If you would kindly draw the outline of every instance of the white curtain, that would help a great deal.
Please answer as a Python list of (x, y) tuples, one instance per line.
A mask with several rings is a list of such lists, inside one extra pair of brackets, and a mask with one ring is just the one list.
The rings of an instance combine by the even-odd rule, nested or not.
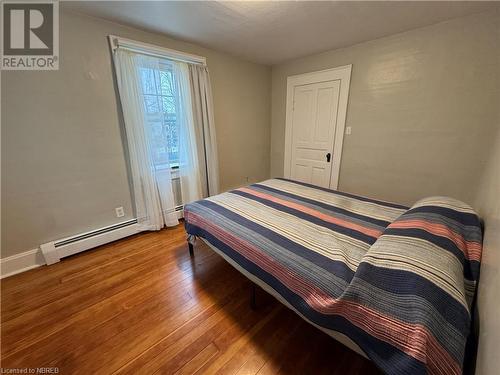
[(198, 155), (197, 140), (192, 108), (193, 108), (191, 97), (192, 97), (188, 64), (181, 62), (173, 62), (174, 70), (174, 76), (176, 79), (179, 96), (178, 106), (186, 110), (179, 110), (177, 118), (179, 122), (179, 174), (181, 181), (181, 185), (182, 199), (184, 204), (200, 199), (204, 196), (202, 186), (202, 178), (200, 165), (200, 161)]
[(143, 230), (158, 230), (165, 226), (173, 226), (178, 224), (172, 179), (179, 178), (182, 198), (182, 205), (219, 192), (218, 165), (212, 99), (208, 70), (203, 66), (145, 55), (117, 47), (114, 53), (114, 61), (125, 126), (130, 164), (133, 195), (138, 221)]
[(138, 54), (118, 48), (114, 53), (114, 59), (118, 86), (125, 125), (133, 189), (134, 200), (138, 222), (144, 230), (158, 230), (165, 226), (173, 226), (178, 224), (175, 207), (170, 168), (158, 170), (155, 164), (153, 156), (154, 152), (152, 142), (153, 138), (149, 128), (146, 123), (144, 101), (140, 76), (140, 69), (158, 69), (158, 59)]
[(190, 80), (192, 96), (193, 118), (194, 120), (196, 133), (200, 175), (202, 180), (202, 190), (203, 196), (209, 196), (219, 194), (219, 183), (218, 164), (217, 147), (213, 109), (213, 103), (209, 73), (206, 66), (191, 64), (189, 67)]

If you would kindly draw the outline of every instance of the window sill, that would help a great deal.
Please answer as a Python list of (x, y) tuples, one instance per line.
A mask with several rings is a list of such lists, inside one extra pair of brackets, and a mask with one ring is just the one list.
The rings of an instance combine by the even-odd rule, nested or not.
[(162, 173), (160, 172), (165, 171), (169, 170), (171, 175), (171, 179), (175, 179), (180, 177), (179, 165), (159, 165), (155, 167), (155, 169), (157, 173)]

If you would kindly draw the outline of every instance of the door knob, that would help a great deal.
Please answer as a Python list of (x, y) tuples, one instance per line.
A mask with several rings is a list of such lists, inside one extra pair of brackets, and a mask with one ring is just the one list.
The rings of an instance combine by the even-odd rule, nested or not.
[(329, 164), (331, 157), (331, 153), (327, 153), (326, 155), (326, 159)]

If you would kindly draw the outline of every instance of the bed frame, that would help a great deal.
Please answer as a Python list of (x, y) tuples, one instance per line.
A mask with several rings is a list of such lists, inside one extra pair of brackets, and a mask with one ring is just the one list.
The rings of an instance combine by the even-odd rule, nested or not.
[[(226, 261), (235, 268), (252, 282), (250, 293), (250, 299), (249, 304), (251, 309), (257, 309), (256, 288), (259, 287), (269, 294), (277, 299), (281, 303), (290, 309), (307, 322), (330, 336), (342, 344), (365, 358), (369, 359), (359, 346), (347, 336), (339, 332), (332, 330), (330, 330), (315, 324), (307, 319), (281, 296), (279, 293), (252, 274), (240, 266), (223, 252), (202, 238), (199, 238), (205, 243), (216, 253), (222, 257)], [(194, 238), (191, 236), (188, 240), (189, 255), (194, 258), (194, 247), (193, 242)]]

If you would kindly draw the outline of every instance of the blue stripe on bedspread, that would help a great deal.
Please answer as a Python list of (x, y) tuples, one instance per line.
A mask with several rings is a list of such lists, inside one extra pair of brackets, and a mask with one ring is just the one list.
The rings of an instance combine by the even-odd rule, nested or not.
[(315, 185), (288, 179), (282, 178), (276, 178), (278, 179), (292, 183), (298, 184), (312, 188), (320, 190), (334, 194), (343, 196), (355, 199), (366, 202), (373, 203), (384, 206), (389, 207), (401, 209), (408, 209), (409, 207), (403, 205), (382, 201), (369, 198), (348, 193), (321, 187)]

